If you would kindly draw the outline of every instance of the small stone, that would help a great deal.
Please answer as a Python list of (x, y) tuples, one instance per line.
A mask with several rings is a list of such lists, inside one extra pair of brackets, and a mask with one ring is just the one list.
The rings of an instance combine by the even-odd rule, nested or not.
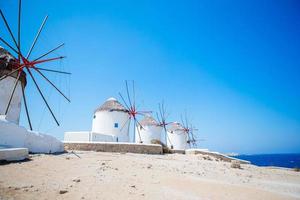
[(81, 181), (80, 179), (74, 179), (73, 182), (77, 182), (77, 183)]
[(132, 185), (129, 187), (136, 188), (136, 186), (134, 185)]
[(60, 189), (59, 194), (64, 194), (68, 192), (67, 190), (61, 190)]
[(150, 163), (147, 167), (148, 169), (152, 168), (152, 165)]

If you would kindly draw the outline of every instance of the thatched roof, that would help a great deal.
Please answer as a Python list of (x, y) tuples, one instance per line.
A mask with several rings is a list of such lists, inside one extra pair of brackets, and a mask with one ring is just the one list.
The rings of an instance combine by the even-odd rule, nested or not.
[(16, 62), (16, 58), (13, 57), (7, 50), (0, 46), (0, 69), (11, 69), (12, 67), (12, 63), (15, 62)]
[[(7, 50), (0, 46), (0, 77), (1, 77), (12, 72), (17, 67), (18, 67), (17, 63), (17, 59), (12, 56)], [(26, 73), (23, 71), (22, 71), (19, 79), (22, 83), (24, 87), (25, 87), (27, 83), (26, 78)], [(17, 78), (18, 75), (18, 71), (17, 71), (14, 73), (9, 75), (10, 77)]]
[(108, 111), (112, 112), (113, 111), (128, 112), (126, 108), (119, 102), (114, 98), (110, 98), (106, 100), (103, 105), (102, 105), (95, 110), (95, 112), (102, 111)]
[(148, 115), (146, 115), (140, 122), (141, 125), (144, 126), (154, 126), (158, 125), (158, 123), (152, 116)]
[(170, 124), (169, 123), (167, 130), (168, 128), (168, 131), (183, 130), (184, 130), (183, 126), (179, 123), (178, 122), (174, 122)]

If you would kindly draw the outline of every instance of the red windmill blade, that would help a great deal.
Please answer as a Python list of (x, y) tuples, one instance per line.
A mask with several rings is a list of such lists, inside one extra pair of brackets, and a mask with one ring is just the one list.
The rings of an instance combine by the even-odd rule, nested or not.
[[(30, 60), (30, 56), (34, 49), (42, 31), (47, 21), (48, 16), (45, 17), (40, 27), (26, 56), (22, 53), (21, 48), (21, 9), (22, 3), (21, 5), (21, 0), (19, 0), (18, 19), (18, 26), (17, 41), (3, 13), (0, 8), (0, 14), (4, 22), (6, 28), (10, 36), (13, 41), (12, 45), (5, 40), (0, 36), (0, 41), (12, 50), (16, 54), (18, 59), (11, 63), (12, 68), (10, 72), (2, 76), (0, 80), (1, 81), (8, 77), (13, 75), (13, 74), (17, 73), (16, 79), (7, 105), (5, 111), (5, 116), (8, 113), (12, 99), (14, 95), (18, 82), (22, 74), (25, 78), (28, 73), (48, 109), (56, 123), (59, 127), (59, 123), (55, 116), (46, 99), (35, 78), (32, 73), (32, 70), (36, 71), (40, 75), (44, 78), (47, 83), (48, 83), (68, 101), (70, 102), (70, 99), (63, 94), (60, 89), (57, 88), (54, 83), (47, 78), (41, 71), (46, 71), (56, 73), (65, 74), (69, 74), (71, 73), (55, 70), (47, 69), (40, 67), (36, 66), (44, 63), (62, 59), (66, 57), (57, 57), (45, 59), (41, 59), (50, 54), (65, 45), (62, 44), (52, 49), (35, 59)], [(29, 126), (32, 131), (32, 126), (28, 110), (25, 93), (25, 85), (21, 84), (24, 104), (27, 118)], [(26, 72), (23, 70), (26, 69)]]
[(158, 104), (159, 110), (159, 115), (157, 112), (156, 114), (158, 122), (159, 122), (158, 125), (159, 126), (163, 127), (164, 132), (165, 136), (165, 140), (167, 144), (167, 141), (169, 141), (171, 145), (171, 149), (173, 149), (173, 146), (171, 141), (167, 133), (167, 126), (172, 123), (174, 122), (167, 122), (168, 115), (166, 109), (164, 105), (164, 103), (163, 101), (160, 105), (160, 103)]
[[(123, 128), (128, 122), (130, 126), (130, 122), (133, 120), (134, 125), (133, 136), (133, 141), (135, 141), (135, 133), (137, 125), (138, 125), (141, 127), (143, 127), (139, 122), (137, 118), (138, 114), (139, 115), (145, 116), (143, 115), (153, 113), (150, 111), (142, 111), (138, 110), (137, 105), (136, 107), (135, 89), (134, 81), (132, 81), (132, 97), (131, 94), (129, 91), (128, 81), (127, 80), (125, 81), (127, 97), (128, 103), (119, 91), (119, 94), (127, 110), (129, 117), (129, 118), (125, 123), (122, 128)], [(140, 141), (142, 142), (140, 134), (139, 128), (137, 128)]]

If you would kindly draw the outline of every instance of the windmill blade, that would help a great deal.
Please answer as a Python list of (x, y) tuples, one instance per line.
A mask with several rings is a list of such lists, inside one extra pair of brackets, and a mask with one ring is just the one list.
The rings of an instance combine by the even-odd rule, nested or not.
[(171, 146), (171, 149), (173, 149), (173, 145), (168, 135), (167, 129), (165, 124), (163, 127), (165, 132), (166, 140), (167, 141), (168, 140)]
[(33, 49), (34, 48), (37, 41), (40, 35), (41, 31), (42, 31), (45, 24), (48, 18), (48, 16), (47, 14), (43, 21), (40, 27), (34, 40), (32, 44), (28, 53), (27, 54), (26, 58), (27, 60), (30, 56)]
[(162, 111), (161, 104), (159, 102), (159, 111), (162, 121), (164, 121), (164, 117)]
[(7, 42), (2, 38), (0, 36), (0, 41), (1, 41), (13, 51), (18, 55), (20, 55), (22, 54), (18, 51)]
[(5, 115), (7, 115), (11, 102), (15, 92), (15, 90), (17, 86), (21, 73), (21, 71), (19, 71), (18, 74), (17, 78), (16, 78), (12, 92), (10, 96), (10, 98), (7, 106), (5, 111)]
[(20, 67), (16, 69), (5, 75), (0, 78), (0, 82), (1, 81), (11, 75), (17, 71), (18, 71), (23, 67)]
[(132, 108), (133, 107), (131, 101), (129, 91), (128, 85), (127, 81), (125, 81), (126, 87), (127, 95), (129, 102), (130, 107)]
[(189, 125), (187, 117), (187, 112), (185, 110), (185, 119), (186, 127), (188, 128)]
[[(21, 0), (19, 0), (18, 15), (18, 49), (21, 50)], [(19, 53), (18, 56), (18, 60), (20, 64), (21, 58), (20, 54)]]
[[(10, 35), (13, 40), (14, 43), (18, 50), (19, 48), (17, 42), (14, 36), (8, 23), (1, 9), (0, 8), (0, 13), (3, 20), (8, 31), (9, 31)], [(19, 52), (18, 55), (20, 52), (19, 50)]]
[(187, 135), (188, 139), (187, 144), (188, 142), (190, 149), (191, 147), (191, 143), (190, 134), (188, 133)]
[(134, 123), (135, 121), (134, 126), (135, 126), (134, 129), (134, 136), (135, 134), (135, 129), (137, 129), (138, 134), (140, 143), (144, 143), (143, 142), (141, 138), (139, 127), (137, 127), (137, 123), (141, 128), (143, 128), (141, 124), (140, 124), (136, 118), (134, 118)]
[(190, 128), (191, 135), (193, 142), (194, 147), (197, 147), (196, 139), (195, 138), (193, 130), (194, 131), (192, 124), (191, 126), (191, 130)]
[(70, 75), (73, 73), (61, 71), (48, 69), (37, 67), (34, 68), (36, 69), (45, 71), (58, 73)]
[(119, 96), (120, 96), (124, 104), (128, 111), (130, 110), (130, 109), (125, 100), (120, 92), (119, 91)]
[(32, 61), (35, 61), (40, 60), (42, 58), (46, 56), (60, 48), (65, 45), (63, 42), (62, 44), (55, 48), (54, 48), (47, 52), (43, 54), (37, 58)]
[(164, 102), (163, 100), (161, 105), (162, 111), (162, 115), (164, 119), (166, 118), (165, 114), (166, 110), (165, 109)]
[(28, 109), (27, 104), (26, 98), (24, 90), (24, 85), (22, 84), (21, 83), (22, 87), (22, 92), (24, 104), (27, 118), (29, 125), (31, 131), (32, 129), (33, 131), (31, 122)]
[(150, 114), (153, 112), (151, 111), (138, 111), (137, 114), (145, 116), (145, 115)]
[(183, 119), (183, 116), (181, 114), (181, 122), (183, 127), (186, 128), (186, 126)]
[(60, 57), (56, 57), (42, 60), (34, 61), (30, 62), (29, 65), (34, 65), (43, 63), (51, 61), (60, 60), (66, 58), (66, 56), (58, 56)]
[(156, 111), (156, 116), (159, 123), (160, 125), (162, 123), (157, 112)]
[(60, 90), (46, 77), (40, 70), (35, 68), (34, 66), (33, 69), (35, 69), (44, 79), (58, 91), (67, 101), (71, 102), (69, 98), (67, 97), (65, 97), (67, 96), (60, 91), (62, 90)]
[(134, 123), (133, 136), (133, 142), (135, 142), (135, 138), (136, 128), (136, 121), (134, 119)]
[(133, 82), (132, 88), (133, 90), (133, 106), (135, 107), (136, 106), (135, 102), (136, 102), (135, 87), (135, 83), (133, 79), (132, 83)]
[(142, 128), (140, 129), (145, 129), (143, 127), (138, 120), (134, 117), (133, 119), (137, 122), (136, 123)]
[(47, 107), (55, 121), (58, 126), (59, 126), (59, 123), (56, 118), (49, 105), (40, 89), (36, 81), (29, 68), (27, 66), (26, 68), (34, 83), (41, 96), (45, 103)]
[(121, 132), (123, 130), (126, 125), (131, 119), (129, 117), (122, 126), (120, 130)]

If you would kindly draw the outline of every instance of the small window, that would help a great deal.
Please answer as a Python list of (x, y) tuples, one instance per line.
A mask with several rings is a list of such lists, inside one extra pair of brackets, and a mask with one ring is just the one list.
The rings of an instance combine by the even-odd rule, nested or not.
[(96, 116), (96, 115), (94, 115), (93, 117), (95, 120)]
[(114, 123), (114, 128), (118, 128), (118, 126), (119, 128), (118, 123)]

